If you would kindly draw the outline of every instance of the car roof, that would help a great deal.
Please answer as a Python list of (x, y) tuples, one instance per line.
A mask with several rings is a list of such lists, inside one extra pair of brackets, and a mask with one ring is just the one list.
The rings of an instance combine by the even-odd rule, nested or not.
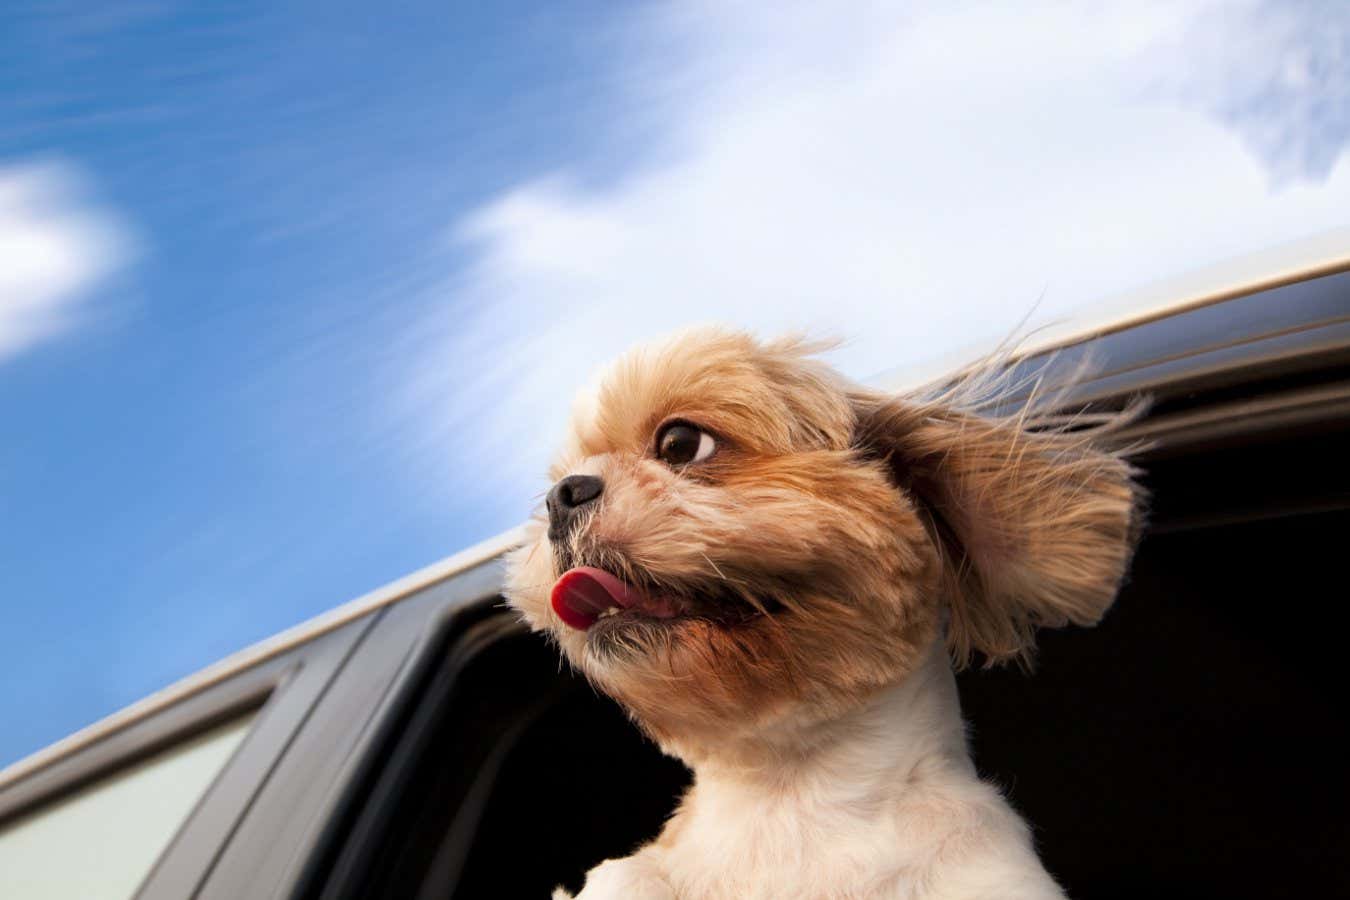
[[(1343, 227), (1189, 271), (1177, 277), (1163, 279), (1096, 301), (1080, 317), (1052, 323), (1020, 339), (1009, 361), (1033, 357), (1231, 300), (1350, 269), (1350, 227)], [(962, 346), (918, 363), (902, 364), (868, 379), (869, 383), (886, 390), (901, 391), (925, 385), (950, 375), (996, 349), (988, 343)]]

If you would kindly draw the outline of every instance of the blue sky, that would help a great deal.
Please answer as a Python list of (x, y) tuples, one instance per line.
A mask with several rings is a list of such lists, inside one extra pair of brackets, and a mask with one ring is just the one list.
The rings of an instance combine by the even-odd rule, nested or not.
[(0, 16), (0, 661), (0, 765), (13, 760), (232, 651), (521, 521), (543, 487), (542, 466), (573, 391), (596, 365), (633, 340), (697, 321), (724, 320), (766, 331), (805, 328), (849, 339), (834, 361), (858, 377), (998, 339), (1041, 297), (1037, 321), (1078, 322), (1120, 292), (1309, 235), (1343, 235), (1350, 224), (1350, 30), (1336, 3), (1104, 3), (1090, 15), (1067, 4), (865, 4), (847, 16), (805, 4), (404, 4), (392, 9), (333, 3), (164, 4), (10, 4)]

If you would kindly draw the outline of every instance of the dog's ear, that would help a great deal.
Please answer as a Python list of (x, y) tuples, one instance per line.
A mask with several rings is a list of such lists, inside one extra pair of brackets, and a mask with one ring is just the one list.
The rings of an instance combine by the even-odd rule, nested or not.
[(858, 391), (852, 397), (856, 417), (855, 444), (866, 454), (885, 461), (897, 486), (914, 501), (943, 557), (945, 590), (951, 613), (947, 643), (957, 665), (965, 665), (977, 649), (991, 662), (1030, 659), (1036, 627), (1095, 624), (1112, 603), (1128, 566), (1137, 533), (1139, 493), (1132, 468), (1119, 454), (1100, 447), (1101, 429), (1038, 428), (1026, 415), (987, 417), (963, 411), (943, 401), (921, 401)]

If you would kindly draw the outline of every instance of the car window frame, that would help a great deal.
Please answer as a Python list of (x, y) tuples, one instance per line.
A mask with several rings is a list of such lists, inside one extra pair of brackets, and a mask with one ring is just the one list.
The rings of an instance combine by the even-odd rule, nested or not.
[(382, 762), (378, 755), (414, 697), (423, 672), (417, 661), (428, 659), (429, 648), (446, 646), (445, 641), (497, 609), (501, 584), (501, 558), (493, 557), (416, 591), (383, 609), (345, 665), (335, 674), (331, 687), (312, 704), (303, 727), (275, 762), (272, 776), (244, 811), (237, 827), (194, 896), (203, 900), (232, 900), (239, 897), (295, 897), (315, 875), (315, 861), (324, 858), (361, 787)]
[(206, 686), (149, 715), (136, 719), (90, 743), (55, 758), (0, 788), (0, 826), (21, 822), (25, 817), (241, 716), (253, 715), (247, 733), (180, 823), (151, 868), (145, 874), (134, 896), (151, 900), (178, 900), (192, 895), (207, 876), (253, 798), (262, 790), (277, 762), (303, 726), (311, 710), (375, 619), (369, 615)]

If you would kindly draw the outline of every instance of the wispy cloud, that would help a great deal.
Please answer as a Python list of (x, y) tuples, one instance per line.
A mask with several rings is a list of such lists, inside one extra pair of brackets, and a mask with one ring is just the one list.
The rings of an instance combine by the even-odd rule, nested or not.
[(1321, 180), (1333, 170), (1350, 140), (1350, 16), (1342, 0), (1250, 0), (1211, 4), (1189, 22), (1183, 34), (1154, 58), (1170, 89), (1205, 110), (1239, 134), (1248, 148), (1268, 167), (1274, 181)]
[(0, 362), (35, 344), (66, 331), (79, 321), (82, 301), (131, 258), (133, 242), (124, 226), (111, 214), (90, 201), (83, 177), (69, 164), (46, 162), (0, 165)]
[[(574, 390), (597, 364), (638, 338), (690, 323), (716, 319), (768, 332), (802, 328), (846, 337), (836, 361), (857, 377), (999, 338), (1042, 297), (1036, 320), (1075, 318), (1106, 295), (1350, 221), (1350, 172), (1337, 140), (1315, 140), (1321, 156), (1307, 154), (1319, 115), (1288, 116), (1275, 105), (1243, 101), (1261, 94), (1260, 79), (1285, 78), (1293, 36), (1267, 40), (1258, 5), (1127, 1), (1102, 4), (877, 4), (849, 9), (806, 3), (775, 6), (771, 16), (742, 4), (679, 5), (634, 21), (634, 46), (664, 48), (665, 68), (653, 68), (644, 52), (628, 54), (614, 77), (627, 85), (630, 107), (614, 109), (615, 121), (662, 123), (658, 128), (616, 128), (607, 171), (559, 171), (517, 186), (457, 225), (453, 236), (473, 262), (448, 290), (465, 299), (440, 321), (423, 322), (405, 410), (415, 411), (424, 457), (445, 465), (444, 481), (462, 483), (466, 465), (515, 503), (524, 483), (533, 491)], [(1350, 74), (1340, 63), (1304, 67), (1308, 96), (1344, 96)], [(1217, 15), (1245, 49), (1241, 58), (1219, 53), (1188, 55)], [(1291, 150), (1271, 150), (1251, 135), (1275, 132)], [(1285, 178), (1288, 153), (1301, 178)]]

